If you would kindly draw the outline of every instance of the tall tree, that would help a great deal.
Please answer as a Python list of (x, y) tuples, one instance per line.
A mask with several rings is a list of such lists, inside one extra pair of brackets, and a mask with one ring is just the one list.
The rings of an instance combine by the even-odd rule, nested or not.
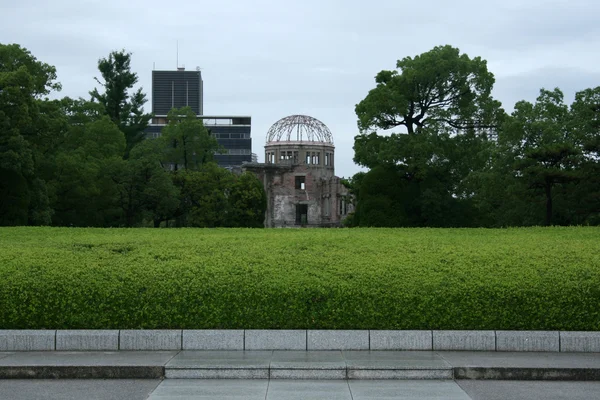
[(130, 93), (138, 81), (138, 75), (131, 71), (131, 53), (122, 50), (111, 52), (107, 58), (101, 58), (98, 62), (98, 68), (101, 74), (101, 79), (95, 78), (104, 90), (101, 94), (96, 88), (90, 92), (92, 99), (103, 105), (106, 113), (125, 135), (126, 145), (125, 157), (127, 158), (131, 149), (144, 138), (144, 131), (151, 118), (151, 114), (143, 113), (143, 106), (147, 100), (142, 88)]
[[(361, 188), (353, 224), (375, 223), (362, 219), (369, 215), (386, 224), (428, 226), (469, 226), (473, 218), (468, 209), (471, 195), (465, 185), (466, 177), (486, 163), (486, 155), (489, 151), (489, 137), (494, 135), (504, 116), (500, 103), (492, 99), (491, 94), (494, 78), (487, 68), (486, 62), (478, 57), (472, 59), (451, 46), (443, 46), (414, 57), (407, 57), (397, 62), (397, 71), (381, 71), (376, 78), (377, 85), (355, 108), (361, 133), (355, 137), (354, 160), (357, 164), (373, 169), (380, 167), (371, 177), (367, 174), (362, 182), (369, 187)], [(382, 176), (393, 177), (395, 185), (404, 188), (402, 193), (386, 190), (379, 184)], [(377, 210), (377, 190), (393, 204)], [(395, 132), (389, 135), (381, 135), (372, 130), (402, 129), (406, 132)], [(380, 215), (397, 211), (401, 208), (406, 218)], [(361, 205), (361, 198), (369, 201)]]
[(227, 199), (229, 204), (230, 213), (227, 225), (231, 227), (237, 227), (260, 228), (264, 227), (264, 222), (267, 203), (266, 194), (261, 181), (257, 179), (255, 175), (249, 172), (244, 172), (243, 174), (234, 177), (235, 179), (230, 191)]
[(133, 147), (128, 160), (121, 160), (119, 164), (115, 164), (110, 174), (118, 192), (118, 202), (122, 212), (124, 224), (129, 227), (142, 224), (146, 221), (151, 222), (154, 227), (160, 227), (161, 222), (166, 221), (174, 217), (180, 201), (179, 199), (180, 193), (178, 188), (174, 186), (170, 173), (161, 166), (161, 155), (164, 148), (158, 140), (146, 140)]
[(581, 168), (581, 178), (570, 192), (573, 196), (573, 203), (577, 206), (571, 207), (577, 211), (577, 219), (574, 223), (583, 224), (600, 224), (600, 86), (593, 88), (589, 88), (576, 93), (575, 100), (571, 106), (572, 117), (571, 122), (571, 128), (576, 136), (584, 156)]
[(214, 154), (223, 150), (216, 140), (207, 130), (202, 121), (196, 115), (189, 106), (178, 109), (174, 108), (168, 114), (168, 124), (163, 128), (160, 140), (165, 143), (165, 161), (173, 165), (176, 171), (181, 167), (185, 170), (196, 170), (206, 164), (214, 161)]
[(66, 97), (62, 102), (68, 123), (68, 128), (56, 150), (54, 157), (44, 173), (48, 180), (49, 192), (54, 212), (53, 223), (57, 225), (80, 226), (110, 226), (119, 225), (115, 185), (111, 181), (109, 172), (121, 161), (125, 150), (125, 139), (123, 134), (98, 105), (84, 100), (72, 100)]
[(207, 163), (197, 170), (181, 170), (174, 173), (173, 179), (176, 186), (180, 188), (181, 200), (177, 224), (181, 226), (202, 227), (222, 227), (228, 225), (231, 209), (228, 197), (235, 180), (234, 174), (226, 169), (218, 167), (215, 163)]
[(491, 92), (494, 82), (494, 77), (487, 69), (487, 63), (479, 57), (471, 59), (467, 54), (460, 54), (459, 49), (447, 45), (436, 47), (430, 51), (414, 57), (406, 57), (398, 61), (396, 66), (398, 71), (383, 70), (376, 75), (377, 86), (355, 107), (359, 127), (362, 133), (374, 129), (389, 129), (403, 126), (411, 136), (429, 127), (437, 131), (473, 129), (488, 130), (496, 127), (498, 118), (501, 114), (500, 104), (491, 98)]
[(50, 124), (48, 115), (56, 110), (55, 104), (44, 97), (54, 90), (60, 90), (60, 85), (56, 81), (56, 71), (54, 67), (39, 61), (27, 50), (16, 44), (0, 44), (0, 225), (49, 224), (50, 219), (45, 183), (35, 176), (36, 166), (48, 139), (53, 133), (49, 128)]
[(552, 91), (542, 89), (535, 104), (523, 101), (517, 103), (514, 111), (499, 134), (499, 145), (514, 160), (513, 165), (514, 172), (519, 179), (525, 182), (529, 189), (536, 192), (542, 191), (545, 201), (545, 225), (551, 225), (553, 221), (554, 209), (554, 188), (559, 185), (579, 179), (577, 167), (580, 161), (581, 150), (577, 147), (577, 139), (570, 127), (571, 118), (568, 107), (564, 102), (564, 94), (557, 88)]

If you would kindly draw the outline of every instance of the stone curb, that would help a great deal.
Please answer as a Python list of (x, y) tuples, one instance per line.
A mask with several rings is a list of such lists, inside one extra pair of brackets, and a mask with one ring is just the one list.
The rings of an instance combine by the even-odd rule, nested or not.
[(371, 350), (478, 351), (544, 352), (593, 353), (600, 352), (600, 332), (518, 331), (438, 331), (424, 330), (420, 331), (344, 330), (57, 330), (0, 330), (0, 351), (62, 351), (175, 350)]
[(337, 370), (327, 370), (315, 369), (293, 370), (265, 368), (257, 369), (221, 369), (217, 368), (195, 369), (168, 369), (163, 366), (87, 366), (76, 365), (72, 366), (0, 366), (0, 379), (148, 379), (181, 378), (224, 379), (288, 379), (365, 380), (373, 379), (384, 380), (402, 380), (406, 379), (431, 380), (521, 380), (552, 381), (600, 381), (600, 368), (567, 368), (537, 367), (533, 368), (511, 367), (454, 367), (446, 369), (416, 370), (381, 370), (344, 368)]

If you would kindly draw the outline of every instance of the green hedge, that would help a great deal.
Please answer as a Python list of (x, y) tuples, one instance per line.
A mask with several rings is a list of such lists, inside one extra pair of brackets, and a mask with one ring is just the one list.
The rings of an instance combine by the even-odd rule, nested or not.
[(467, 229), (289, 229), (285, 230), (203, 229), (86, 229), (64, 228), (0, 228), (0, 329), (108, 329), (112, 328), (255, 329), (479, 329), (600, 330), (600, 228)]

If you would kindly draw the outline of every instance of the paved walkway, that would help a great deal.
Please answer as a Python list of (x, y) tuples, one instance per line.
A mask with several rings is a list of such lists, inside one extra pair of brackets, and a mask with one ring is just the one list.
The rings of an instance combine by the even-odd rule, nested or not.
[(245, 380), (239, 381), (217, 380), (185, 380), (174, 379), (163, 381), (151, 395), (149, 400), (220, 399), (274, 400), (313, 400), (321, 399), (334, 400), (419, 399), (470, 400), (472, 399), (453, 381), (362, 381), (339, 380), (335, 381), (305, 380)]
[(397, 351), (154, 351), (118, 352), (10, 352), (0, 353), (0, 378), (111, 378), (224, 379), (284, 379), (305, 380), (309, 379), (330, 380), (367, 380), (382, 379), (391, 380), (428, 379), (442, 380), (447, 379), (540, 380), (600, 381), (600, 353), (538, 353)]
[(33, 379), (22, 380), (14, 379), (0, 380), (0, 399), (21, 400), (64, 400), (68, 399), (103, 400), (195, 400), (237, 400), (258, 398), (272, 400), (361, 399), (366, 394), (368, 399), (402, 399), (425, 400), (441, 399), (504, 400), (600, 400), (600, 382), (512, 381), (473, 380), (449, 381), (350, 381), (230, 380), (169, 380), (151, 379), (131, 380), (125, 379), (111, 380), (97, 379), (55, 380)]

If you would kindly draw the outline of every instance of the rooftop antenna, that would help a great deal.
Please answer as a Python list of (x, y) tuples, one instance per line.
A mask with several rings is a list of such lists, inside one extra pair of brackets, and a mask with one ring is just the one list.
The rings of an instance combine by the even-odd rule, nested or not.
[(176, 60), (177, 65), (176, 68), (177, 66), (176, 70), (177, 69), (179, 68), (178, 57), (178, 41), (177, 39), (176, 50), (176, 55), (177, 53)]

